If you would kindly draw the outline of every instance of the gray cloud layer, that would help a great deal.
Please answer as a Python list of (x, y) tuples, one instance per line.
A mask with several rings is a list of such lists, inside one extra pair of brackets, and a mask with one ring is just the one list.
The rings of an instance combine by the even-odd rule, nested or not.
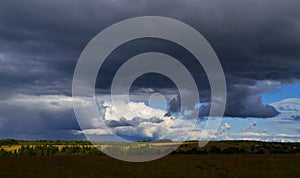
[[(34, 95), (45, 94), (43, 95), (54, 94), (71, 95), (71, 81), (74, 68), (77, 60), (84, 47), (94, 35), (106, 27), (126, 18), (147, 15), (154, 15), (170, 17), (180, 20), (194, 27), (209, 41), (219, 57), (224, 69), (228, 85), (229, 94), (226, 115), (242, 117), (272, 117), (277, 113), (272, 106), (263, 105), (259, 96), (262, 92), (273, 88), (261, 89), (250, 88), (263, 80), (278, 81), (282, 83), (290, 83), (300, 79), (299, 51), (300, 41), (300, 2), (296, 0), (282, 1), (278, 0), (246, 1), (231, 0), (223, 1), (197, 1), (193, 0), (133, 1), (126, 0), (114, 1), (101, 1), (85, 2), (77, 0), (68, 1), (45, 1), (29, 0), (25, 1), (1, 0), (0, 8), (0, 98), (5, 99), (19, 93)], [(104, 66), (101, 75), (104, 80), (97, 83), (98, 88), (105, 90), (109, 88), (112, 77), (122, 62), (131, 57), (142, 52), (151, 51), (157, 51), (167, 53), (179, 59), (193, 74), (200, 89), (200, 94), (204, 101), (209, 100), (209, 86), (204, 72), (200, 65), (195, 63), (193, 56), (179, 46), (162, 40), (148, 39), (144, 40), (137, 40), (124, 45), (115, 51), (108, 59)], [(135, 83), (137, 87), (167, 88), (174, 87), (173, 83), (164, 78), (157, 76), (145, 76)], [(1, 112), (13, 112), (8, 109)], [(75, 117), (71, 115), (61, 117)], [(142, 79), (148, 79), (144, 83)]]

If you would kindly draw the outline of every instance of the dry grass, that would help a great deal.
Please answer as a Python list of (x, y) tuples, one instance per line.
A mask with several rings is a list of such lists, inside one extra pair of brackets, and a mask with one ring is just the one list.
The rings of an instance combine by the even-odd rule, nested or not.
[[(21, 145), (12, 145), (10, 146), (0, 146), (0, 150), (2, 148), (6, 151), (10, 151), (12, 152), (16, 150), (17, 152), (21, 147)], [(58, 147), (59, 151), (60, 150), (64, 147), (69, 147), (76, 146), (81, 148), (84, 147), (95, 147), (92, 145), (51, 145), (57, 147)], [(33, 148), (40, 145), (22, 145), (26, 147), (29, 146), (31, 148)]]
[(12, 152), (16, 150), (16, 151), (20, 149), (21, 147), (21, 145), (14, 145), (10, 146), (0, 146), (0, 150), (2, 148), (6, 151), (12, 151)]

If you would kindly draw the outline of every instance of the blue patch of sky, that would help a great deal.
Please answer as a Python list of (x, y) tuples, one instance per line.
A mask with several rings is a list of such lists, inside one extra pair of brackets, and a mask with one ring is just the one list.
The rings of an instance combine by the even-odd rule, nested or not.
[(300, 82), (298, 82), (298, 83), (286, 85), (278, 86), (277, 85), (275, 89), (274, 87), (274, 91), (270, 92), (263, 93), (262, 96), (262, 102), (265, 104), (267, 104), (280, 101), (287, 98), (300, 98)]

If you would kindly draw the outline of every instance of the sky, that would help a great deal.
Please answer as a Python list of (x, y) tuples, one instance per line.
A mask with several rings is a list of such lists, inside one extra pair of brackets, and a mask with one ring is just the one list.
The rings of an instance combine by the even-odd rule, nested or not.
[[(121, 45), (109, 55), (100, 69), (96, 83), (96, 96), (101, 117), (84, 126), (78, 124), (73, 108), (72, 87), (72, 80), (75, 67), (81, 53), (90, 40), (102, 30), (122, 20), (142, 16), (162, 16), (172, 18), (186, 23), (201, 33), (216, 52), (224, 71), (227, 87), (227, 103), (225, 113), (217, 133), (213, 135), (213, 139), (238, 139), (272, 141), (300, 141), (300, 36), (300, 2), (296, 0), (247, 0), (243, 1), (233, 0), (222, 1), (218, 0), (163, 0), (154, 2), (149, 0), (101, 0), (85, 2), (80, 0), (48, 1), (28, 0), (24, 1), (2, 0), (0, 4), (0, 138), (33, 139), (86, 139), (86, 135), (97, 135), (110, 139), (110, 133), (97, 125), (99, 119), (103, 119), (113, 132), (126, 139), (156, 139), (167, 138), (166, 135), (175, 140), (181, 140), (180, 136), (188, 134), (195, 121), (198, 123), (195, 131), (191, 134), (190, 139), (199, 139), (199, 135), (211, 136), (211, 131), (200, 131), (207, 118), (210, 107), (210, 86), (204, 70), (191, 53), (177, 44), (165, 40), (150, 38), (133, 40)], [(122, 64), (132, 57), (145, 52), (161, 52), (174, 57), (189, 70), (196, 82), (201, 100), (200, 115), (191, 120), (179, 119), (176, 114), (180, 105), (180, 100), (177, 96), (178, 92), (173, 82), (164, 76), (156, 74), (143, 75), (136, 80), (130, 90), (132, 100), (126, 105), (142, 112), (135, 115), (118, 115), (112, 108), (110, 97), (110, 88), (114, 76)], [(147, 103), (148, 98), (159, 92), (165, 96), (166, 100), (156, 96), (151, 103)], [(74, 98), (80, 102), (85, 103), (83, 98)]]

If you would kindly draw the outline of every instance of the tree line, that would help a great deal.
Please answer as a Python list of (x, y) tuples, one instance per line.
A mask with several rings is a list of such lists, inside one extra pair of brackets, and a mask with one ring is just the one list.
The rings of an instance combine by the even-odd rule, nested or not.
[(8, 151), (3, 148), (0, 149), (0, 156), (49, 156), (68, 155), (101, 155), (104, 154), (97, 149), (97, 148), (89, 146), (63, 146), (60, 150), (58, 146), (50, 145), (42, 145), (28, 146), (30, 145), (24, 146), (22, 145), (19, 149), (12, 151)]
[[(68, 155), (102, 155), (103, 153), (93, 146), (87, 141), (67, 141), (53, 140), (28, 141), (9, 139), (0, 140), (0, 156), (45, 156)], [(247, 141), (215, 141), (209, 142), (206, 146), (202, 148), (198, 147), (198, 142), (194, 142), (190, 141), (184, 143), (171, 153), (174, 154), (300, 154), (300, 143), (283, 143), (269, 142)], [(111, 146), (105, 148), (105, 152), (112, 153), (117, 153), (126, 155), (131, 153), (142, 152), (139, 154), (144, 154), (144, 152), (156, 154), (160, 154), (160, 150), (154, 148), (153, 151), (147, 147), (144, 149), (141, 147), (137, 150), (133, 147), (126, 150), (121, 149), (117, 146)], [(17, 149), (13, 149), (14, 146), (18, 146)], [(165, 151), (169, 152), (168, 150)]]
[(249, 147), (236, 147), (232, 146), (224, 148), (223, 149), (219, 147), (215, 146), (211, 146), (203, 148), (195, 147), (190, 147), (182, 149), (185, 146), (181, 146), (172, 153), (175, 154), (299, 154), (300, 152), (300, 147), (298, 146), (282, 146), (262, 145), (252, 145)]

